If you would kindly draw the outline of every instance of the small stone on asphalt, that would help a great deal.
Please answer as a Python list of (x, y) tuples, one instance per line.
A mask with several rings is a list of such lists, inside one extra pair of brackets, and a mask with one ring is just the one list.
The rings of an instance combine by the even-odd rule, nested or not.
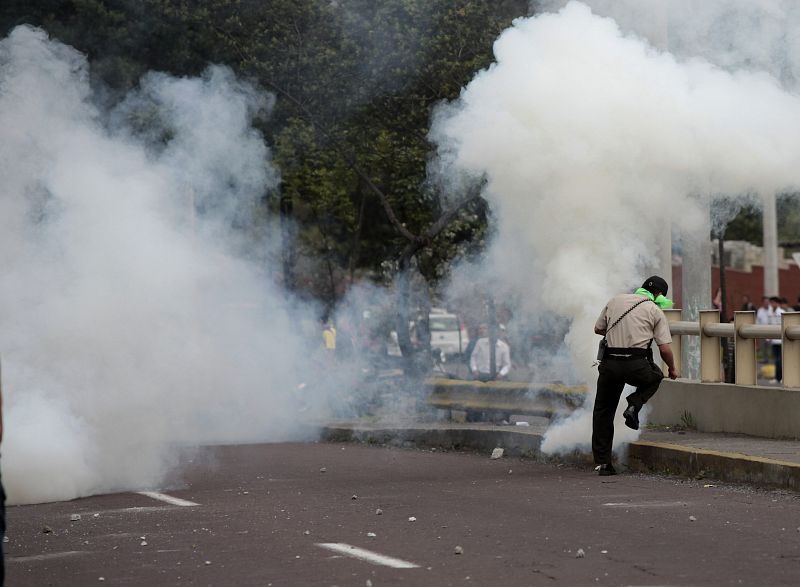
[(460, 546), (456, 546), (454, 549), (454, 554), (459, 555), (463, 554), (463, 548)]
[[(381, 515), (383, 514), (383, 510), (379, 508), (375, 511), (376, 516), (377, 515)], [(800, 531), (800, 528), (798, 528), (798, 531)]]
[(502, 457), (504, 452), (504, 449), (499, 447), (494, 449), (492, 453), (490, 458), (493, 459), (498, 459)]
[(45, 525), (42, 530), (43, 533), (48, 534), (53, 533), (53, 532), (52, 528), (46, 525)]
[(412, 516), (408, 518), (408, 521), (410, 522), (414, 522), (418, 519), (416, 517)]
[(367, 535), (369, 537), (376, 537), (376, 534), (373, 532), (368, 532)]
[(306, 535), (306, 536), (311, 534), (310, 530), (306, 530), (302, 533), (305, 535)]
[(322, 473), (325, 473), (327, 471), (326, 467), (321, 467), (319, 471)]
[(689, 516), (689, 520), (693, 522), (697, 520), (697, 518), (695, 516), (691, 515)]
[(81, 515), (79, 514), (73, 514), (70, 516), (70, 520), (73, 521), (80, 521), (81, 519)]
[(585, 556), (585, 551), (581, 548), (579, 548), (576, 553), (576, 558), (584, 558)]
[(146, 546), (149, 544), (144, 540), (140, 542), (140, 546)]

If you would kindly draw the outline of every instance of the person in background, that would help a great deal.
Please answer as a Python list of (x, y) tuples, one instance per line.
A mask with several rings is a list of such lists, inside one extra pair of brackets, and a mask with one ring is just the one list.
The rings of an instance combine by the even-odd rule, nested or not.
[[(712, 306), (714, 309), (721, 310), (722, 308), (722, 289), (718, 288), (712, 301)], [(724, 321), (724, 316), (723, 319)]]
[(742, 295), (742, 304), (740, 310), (743, 311), (756, 311), (756, 307), (750, 300), (749, 295)]
[[(776, 383), (782, 381), (782, 338), (778, 338), (769, 340), (773, 360), (775, 367), (775, 371), (774, 378), (770, 380), (770, 383)], [(777, 295), (769, 298), (770, 305), (769, 324), (780, 326), (782, 322), (781, 315), (784, 311), (781, 305), (782, 300)]]
[[(756, 312), (756, 324), (762, 325), (766, 325), (770, 324), (770, 318), (772, 311), (768, 296), (763, 296), (761, 305)], [(761, 356), (763, 362), (768, 362), (771, 348), (770, 341), (767, 339), (759, 339), (758, 343)]]
[(614, 431), (614, 419), (622, 392), (626, 384), (637, 387), (627, 398), (628, 406), (623, 413), (626, 426), (635, 430), (639, 428), (639, 413), (644, 404), (655, 394), (664, 376), (662, 369), (653, 362), (651, 344), (654, 340), (667, 367), (670, 379), (676, 379), (678, 375), (671, 347), (672, 340), (668, 323), (662, 308), (670, 308), (673, 302), (665, 297), (668, 290), (668, 283), (659, 276), (650, 276), (636, 292), (617, 295), (608, 301), (595, 324), (594, 332), (604, 337), (598, 357), (599, 362), (599, 372), (592, 424), (592, 451), (598, 474), (604, 476), (617, 474), (612, 463), (612, 451)]
[[(472, 352), (470, 358), (470, 370), (473, 377), (481, 381), (488, 381), (492, 380), (491, 366), (490, 343), (488, 336), (488, 325), (484, 323), (479, 326), (478, 339)], [(496, 368), (495, 379), (505, 379), (509, 373), (511, 365), (510, 356), (510, 350), (508, 345), (499, 336), (496, 342), (495, 360)]]
[(334, 355), (336, 350), (336, 330), (330, 323), (327, 317), (321, 317), (319, 321), (322, 333), (322, 345), (326, 355), (330, 355), (331, 359)]

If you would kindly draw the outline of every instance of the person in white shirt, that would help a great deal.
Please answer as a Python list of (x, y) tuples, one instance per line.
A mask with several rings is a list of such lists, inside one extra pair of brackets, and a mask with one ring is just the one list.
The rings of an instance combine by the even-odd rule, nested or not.
[[(769, 341), (771, 347), (773, 359), (775, 364), (775, 375), (770, 383), (776, 383), (782, 380), (782, 338), (777, 338)], [(782, 322), (781, 315), (784, 311), (781, 305), (781, 298), (774, 296), (769, 298), (770, 306), (770, 311), (768, 319), (770, 324), (780, 326)]]
[[(761, 305), (760, 305), (756, 312), (756, 324), (765, 325), (770, 324), (770, 316), (772, 312), (769, 301), (769, 297), (763, 296)], [(763, 362), (768, 362), (771, 349), (771, 345), (768, 339), (760, 339), (758, 342), (759, 349)]]
[[(479, 327), (479, 337), (471, 354), (470, 359), (470, 370), (474, 377), (482, 381), (488, 381), (492, 379), (491, 369), (490, 344), (488, 336), (488, 324), (481, 324)], [(495, 360), (496, 368), (496, 379), (502, 379), (506, 378), (511, 367), (510, 354), (510, 348), (506, 343), (498, 338), (496, 341)]]

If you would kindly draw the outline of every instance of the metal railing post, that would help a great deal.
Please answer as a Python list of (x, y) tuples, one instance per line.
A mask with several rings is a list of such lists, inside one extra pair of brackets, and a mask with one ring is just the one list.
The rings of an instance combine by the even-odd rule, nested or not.
[(789, 330), (797, 330), (791, 327), (796, 327), (800, 326), (800, 312), (786, 312), (781, 315), (782, 321), (782, 334), (783, 338), (782, 351), (782, 379), (783, 387), (788, 388), (800, 388), (800, 341), (795, 338)]
[[(681, 335), (677, 334), (672, 336), (672, 340), (671, 347), (673, 354), (676, 369), (680, 375), (682, 363), (681, 361), (682, 353), (682, 339)], [(681, 321), (682, 315), (682, 309), (668, 309), (663, 311), (668, 322), (676, 322)], [(666, 376), (668, 373), (668, 367), (662, 362), (662, 370)]]
[(751, 311), (735, 311), (734, 316), (735, 346), (735, 383), (739, 385), (756, 385), (757, 378), (756, 339), (741, 336), (740, 329), (742, 326), (755, 324), (755, 312)]
[(719, 324), (720, 320), (720, 311), (715, 309), (713, 310), (700, 310), (700, 360), (701, 382), (721, 382), (721, 355), (720, 342), (718, 338), (714, 336), (709, 336), (704, 332), (705, 326), (713, 324)]

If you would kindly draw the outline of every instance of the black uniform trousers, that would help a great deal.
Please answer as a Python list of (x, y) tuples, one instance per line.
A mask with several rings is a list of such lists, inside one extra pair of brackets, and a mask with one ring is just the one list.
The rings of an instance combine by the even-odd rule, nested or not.
[(611, 458), (614, 430), (614, 418), (624, 386), (628, 384), (638, 389), (627, 397), (627, 401), (639, 410), (656, 392), (664, 375), (660, 368), (648, 357), (634, 357), (626, 359), (605, 358), (600, 364), (593, 418), (592, 448), (595, 464), (611, 463)]

